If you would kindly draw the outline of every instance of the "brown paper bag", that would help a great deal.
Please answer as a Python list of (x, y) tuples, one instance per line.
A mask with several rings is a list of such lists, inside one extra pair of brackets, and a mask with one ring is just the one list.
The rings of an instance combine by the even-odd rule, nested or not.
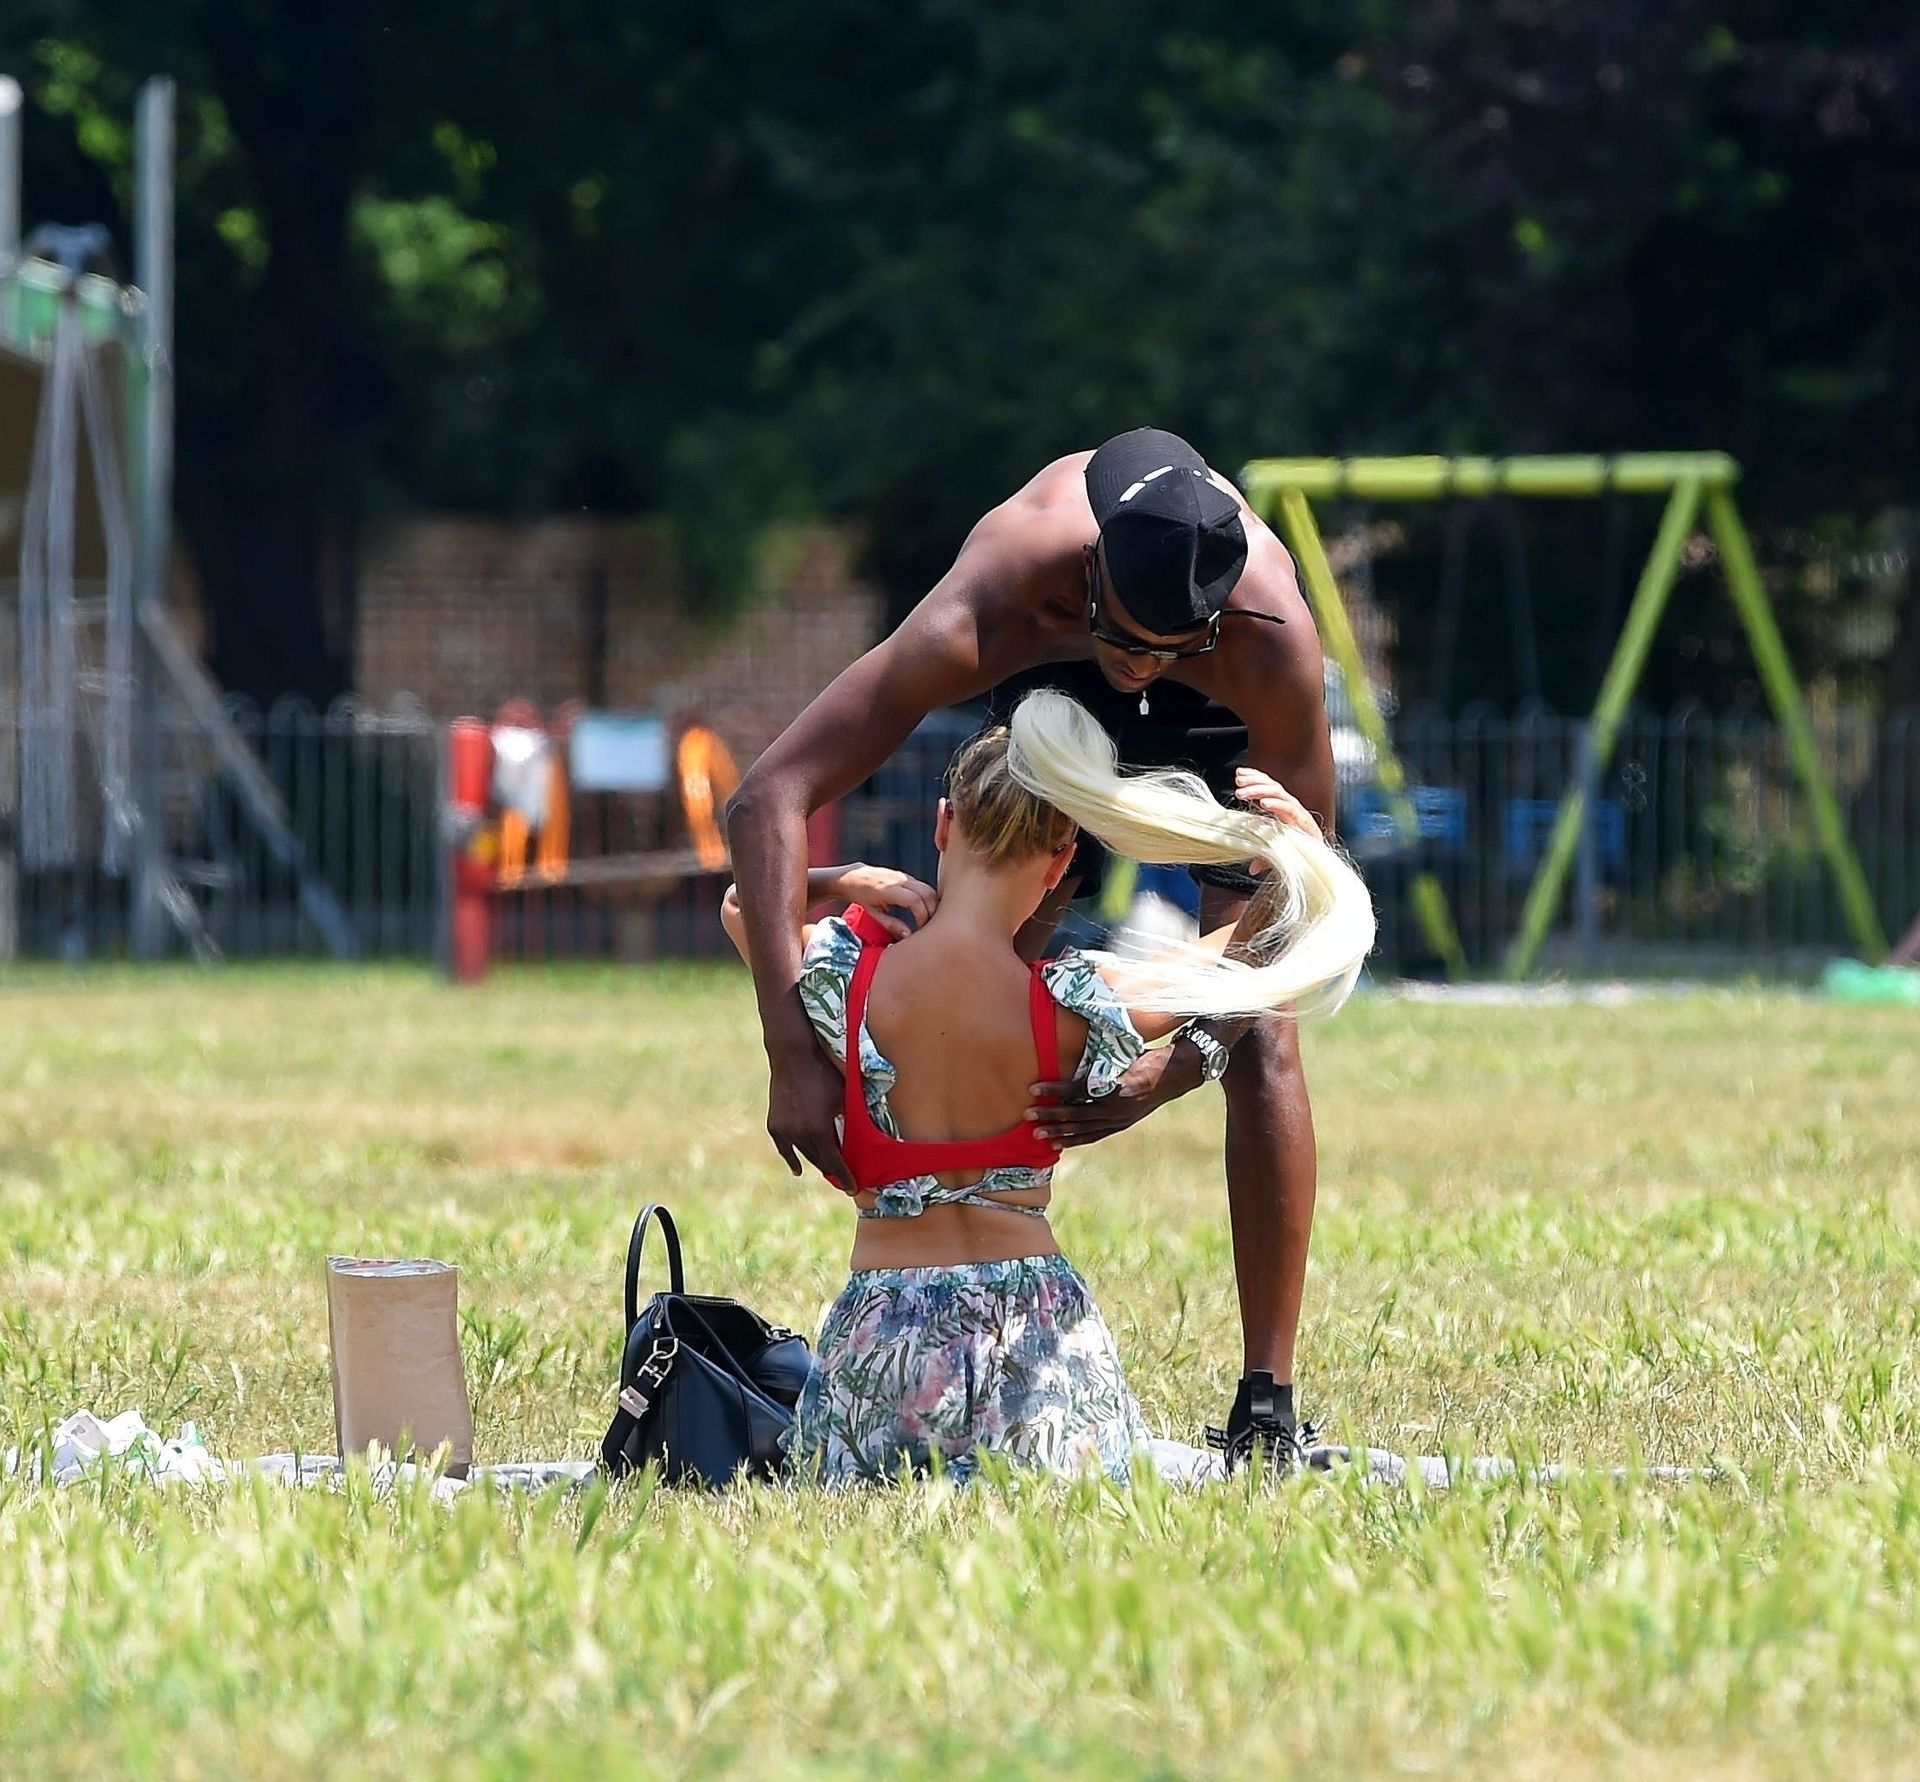
[(327, 1259), (328, 1306), (337, 1440), (342, 1458), (379, 1441), (399, 1459), (430, 1456), (442, 1443), (450, 1444), (449, 1476), (465, 1478), (472, 1460), (473, 1422), (458, 1340), (457, 1269), (435, 1261), (365, 1259), (334, 1256)]

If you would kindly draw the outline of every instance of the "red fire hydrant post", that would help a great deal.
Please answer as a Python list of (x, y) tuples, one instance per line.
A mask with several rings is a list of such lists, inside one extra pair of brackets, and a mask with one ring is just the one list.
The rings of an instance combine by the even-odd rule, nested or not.
[(449, 963), (454, 982), (474, 984), (484, 980), (492, 948), (493, 900), (497, 877), (497, 844), (487, 815), (493, 768), (493, 747), (489, 726), (476, 718), (459, 718), (449, 726), (449, 801), (447, 833), (452, 856)]

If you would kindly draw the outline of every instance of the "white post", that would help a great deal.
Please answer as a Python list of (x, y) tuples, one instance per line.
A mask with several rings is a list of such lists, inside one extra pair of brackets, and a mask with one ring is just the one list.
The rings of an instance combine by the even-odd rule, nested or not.
[[(154, 78), (140, 89), (136, 117), (135, 279), (146, 297), (139, 343), (145, 362), (147, 390), (139, 485), (133, 497), (136, 545), (135, 604), (164, 606), (171, 559), (173, 429), (174, 86), (170, 79)], [(143, 629), (136, 664), (136, 777), (140, 827), (136, 848), (131, 941), (136, 958), (156, 958), (164, 948), (167, 922), (160, 895), (165, 875), (165, 802), (160, 705), (164, 675)]]
[(21, 231), (21, 115), (23, 96), (19, 83), (10, 76), (0, 75), (0, 273), (18, 253)]
[[(22, 89), (14, 78), (0, 74), (0, 278), (18, 254), (21, 229), (21, 127)], [(15, 737), (18, 710), (10, 694), (13, 614), (9, 613), (0, 621), (9, 631), (0, 637), (0, 813), (7, 813), (17, 826), (18, 802), (14, 795), (16, 766)], [(17, 885), (15, 856), (11, 850), (0, 851), (0, 961), (13, 958), (17, 944)]]
[(145, 296), (143, 342), (149, 389), (144, 446), (146, 463), (137, 521), (142, 553), (141, 598), (164, 600), (169, 565), (173, 439), (174, 87), (170, 79), (158, 78), (148, 81), (139, 94), (137, 114), (137, 208), (135, 224), (135, 279)]

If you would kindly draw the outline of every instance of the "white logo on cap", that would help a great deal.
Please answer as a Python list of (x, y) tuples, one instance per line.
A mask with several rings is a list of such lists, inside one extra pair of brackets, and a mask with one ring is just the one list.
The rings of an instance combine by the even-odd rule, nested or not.
[[(1123, 505), (1138, 495), (1147, 485), (1161, 477), (1183, 467), (1170, 465), (1160, 467), (1129, 486), (1120, 496), (1116, 505)], [(1200, 476), (1201, 472), (1189, 470), (1188, 474)]]

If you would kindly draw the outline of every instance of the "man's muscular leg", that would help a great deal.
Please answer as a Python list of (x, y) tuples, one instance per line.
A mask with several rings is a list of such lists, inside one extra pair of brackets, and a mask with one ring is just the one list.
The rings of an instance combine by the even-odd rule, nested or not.
[[(1226, 1167), (1230, 1224), (1243, 1336), (1244, 1375), (1228, 1429), (1241, 1429), (1255, 1409), (1252, 1376), (1269, 1374), (1280, 1396), (1257, 1407), (1262, 1418), (1272, 1411), (1290, 1428), (1294, 1420), (1291, 1385), (1316, 1194), (1317, 1154), (1296, 1024), (1271, 1018), (1252, 1025), (1233, 1047), (1224, 1081), (1226, 1100)], [(1078, 888), (1078, 878), (1062, 881), (1021, 930), (1016, 943), (1023, 958), (1039, 958)], [(1208, 930), (1237, 921), (1246, 898), (1211, 885), (1202, 889), (1203, 927)]]
[(1297, 1031), (1293, 1023), (1269, 1019), (1255, 1024), (1233, 1048), (1226, 1074), (1226, 1169), (1232, 1243), (1242, 1327), (1245, 1371), (1269, 1371), (1277, 1383), (1291, 1384), (1316, 1195), (1316, 1147)]
[[(1280, 1385), (1291, 1384), (1316, 1195), (1317, 1159), (1311, 1111), (1295, 1023), (1272, 1019), (1255, 1023), (1233, 1047), (1226, 1075), (1226, 1172), (1235, 1270), (1242, 1324), (1245, 1370), (1269, 1372)], [(1207, 931), (1238, 920), (1245, 898), (1208, 885), (1202, 891), (1203, 926)]]
[[(1291, 1385), (1316, 1195), (1317, 1152), (1296, 1024), (1268, 1019), (1254, 1024), (1233, 1048), (1223, 1085), (1226, 1097), (1226, 1169), (1231, 1235), (1243, 1337), (1244, 1371), (1268, 1371), (1281, 1386)], [(1073, 875), (1055, 886), (1015, 941), (1023, 959), (1039, 958), (1077, 892), (1080, 879)], [(1202, 926), (1208, 931), (1238, 921), (1246, 897), (1212, 886), (1202, 887)]]

